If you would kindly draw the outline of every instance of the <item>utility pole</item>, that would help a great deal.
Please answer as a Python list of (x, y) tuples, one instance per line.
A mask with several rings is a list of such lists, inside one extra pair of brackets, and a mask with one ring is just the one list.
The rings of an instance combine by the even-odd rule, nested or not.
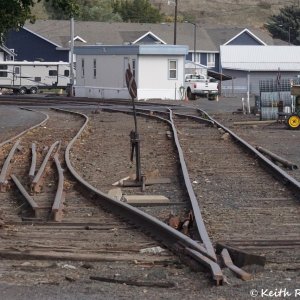
[(176, 45), (177, 41), (177, 14), (178, 0), (175, 0), (175, 6), (174, 21), (174, 45)]
[(70, 34), (71, 38), (70, 43), (70, 95), (71, 97), (74, 96), (73, 90), (74, 80), (74, 68), (73, 70), (74, 64), (73, 58), (74, 54), (74, 19), (75, 18), (71, 17), (70, 24)]

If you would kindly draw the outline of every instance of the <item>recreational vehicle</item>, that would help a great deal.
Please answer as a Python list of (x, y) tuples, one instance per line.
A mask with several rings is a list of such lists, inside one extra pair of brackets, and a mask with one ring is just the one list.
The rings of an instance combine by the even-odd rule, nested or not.
[(44, 62), (12, 61), (4, 61), (0, 63), (0, 89), (5, 88), (12, 89), (14, 93), (26, 94), (27, 93), (36, 94), (39, 89), (50, 89), (57, 88), (66, 89), (70, 82), (70, 64), (65, 62)]

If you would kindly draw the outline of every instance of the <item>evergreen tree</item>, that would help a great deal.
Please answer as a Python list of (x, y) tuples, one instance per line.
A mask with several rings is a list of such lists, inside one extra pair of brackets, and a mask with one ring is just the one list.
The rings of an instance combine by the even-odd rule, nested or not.
[(265, 26), (274, 38), (278, 38), (291, 43), (295, 45), (300, 45), (300, 37), (299, 33), (300, 27), (300, 7), (292, 5), (291, 6), (287, 6), (281, 9), (279, 15), (273, 15)]

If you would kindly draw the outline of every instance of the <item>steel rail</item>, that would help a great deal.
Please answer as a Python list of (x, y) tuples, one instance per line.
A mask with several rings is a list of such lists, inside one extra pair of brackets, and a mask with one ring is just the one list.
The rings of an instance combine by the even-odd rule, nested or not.
[(223, 274), (218, 264), (212, 259), (209, 256), (206, 249), (190, 238), (154, 217), (138, 209), (123, 202), (118, 201), (97, 189), (87, 182), (79, 175), (71, 164), (70, 157), (71, 148), (75, 142), (82, 133), (88, 123), (89, 119), (86, 115), (59, 109), (59, 111), (73, 113), (81, 116), (85, 118), (85, 122), (81, 128), (67, 146), (65, 153), (65, 160), (68, 169), (73, 176), (87, 191), (92, 192), (94, 196), (98, 198), (103, 206), (106, 206), (117, 215), (124, 217), (131, 223), (133, 223), (142, 228), (171, 250), (176, 252), (175, 253), (180, 256), (188, 254), (187, 253), (186, 249), (191, 249), (199, 255), (189, 255), (193, 260), (199, 264), (207, 266), (208, 265), (203, 263), (202, 257), (205, 257), (209, 260), (212, 272), (213, 279), (217, 285), (222, 284), (223, 280)]
[(0, 144), (0, 148), (4, 145), (11, 142), (37, 127), (41, 126), (47, 122), (49, 118), (49, 116), (47, 114), (33, 110), (25, 108), (19, 108), (21, 109), (30, 111), (42, 114), (45, 116), (45, 119), (38, 123), (39, 124), (34, 125), (31, 127), (25, 130), (13, 137), (1, 143)]
[[(6, 95), (2, 95), (0, 98), (0, 106), (3, 102), (6, 104), (12, 104), (15, 99), (18, 99), (14, 102), (17, 104), (21, 102), (25, 105), (29, 102), (34, 103), (41, 105), (48, 104), (49, 106), (49, 103), (53, 104), (57, 103), (58, 104), (62, 103), (63, 104), (77, 104), (79, 103), (83, 105), (96, 105), (101, 104), (116, 105), (114, 104), (121, 105), (125, 105), (132, 106), (131, 99), (102, 99), (82, 97), (74, 97), (74, 98), (66, 96), (58, 96), (40, 97), (27, 95), (23, 96), (17, 95), (19, 96), (11, 95), (13, 96)], [(146, 101), (138, 101), (136, 105), (145, 106), (163, 106), (167, 107), (172, 106), (180, 108), (184, 106), (176, 104), (175, 105), (162, 103), (157, 103), (149, 101), (145, 102)]]
[(224, 131), (228, 133), (240, 144), (250, 151), (254, 156), (258, 158), (260, 162), (261, 162), (282, 180), (285, 185), (289, 185), (297, 194), (299, 200), (300, 188), (300, 182), (298, 181), (283, 170), (275, 164), (251, 145), (236, 134), (232, 131), (214, 119), (207, 113), (203, 110), (199, 109), (197, 109), (200, 114), (205, 115), (212, 121), (213, 121), (216, 126), (223, 129)]
[(189, 175), (187, 166), (185, 161), (184, 156), (179, 140), (177, 133), (176, 127), (175, 127), (173, 119), (172, 110), (169, 110), (171, 123), (173, 134), (179, 157), (182, 172), (185, 184), (192, 206), (198, 231), (200, 235), (201, 239), (205, 246), (210, 256), (217, 262), (217, 259), (214, 248), (208, 235), (202, 216), (198, 202), (194, 191), (192, 185)]

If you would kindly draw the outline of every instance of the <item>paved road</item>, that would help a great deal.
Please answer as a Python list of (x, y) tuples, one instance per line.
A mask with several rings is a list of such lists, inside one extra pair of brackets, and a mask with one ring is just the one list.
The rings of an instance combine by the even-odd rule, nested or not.
[(7, 106), (0, 106), (0, 142), (4, 141), (17, 133), (22, 131), (30, 127), (43, 120), (44, 116), (39, 113), (34, 112), (21, 109), (17, 107)]
[[(242, 97), (236, 97), (232, 98), (226, 97), (220, 97), (218, 101), (210, 101), (205, 98), (198, 98), (198, 99), (194, 101), (190, 101), (186, 104), (189, 106), (196, 106), (201, 109), (202, 109), (208, 113), (213, 113), (232, 112), (237, 111), (237, 110), (242, 108)], [(250, 98), (250, 106), (254, 106), (254, 98)], [(244, 100), (246, 106), (246, 97)]]

